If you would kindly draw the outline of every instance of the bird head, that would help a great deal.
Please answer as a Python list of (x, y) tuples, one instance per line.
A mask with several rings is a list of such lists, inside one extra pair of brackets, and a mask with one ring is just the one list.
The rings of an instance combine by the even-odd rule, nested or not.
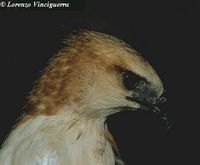
[(164, 90), (162, 82), (155, 71), (147, 61), (132, 48), (127, 44), (120, 40), (112, 36), (92, 31), (82, 31), (77, 34), (71, 36), (63, 42), (68, 45), (60, 51), (50, 60), (49, 64), (44, 71), (41, 77), (36, 84), (29, 96), (28, 105), (32, 108), (31, 112), (36, 114), (43, 113), (50, 115), (57, 113), (60, 111), (67, 111), (72, 110), (77, 113), (92, 118), (106, 118), (108, 115), (113, 114), (125, 109), (133, 111), (136, 110), (149, 110), (156, 106), (159, 103), (164, 100), (161, 96)]

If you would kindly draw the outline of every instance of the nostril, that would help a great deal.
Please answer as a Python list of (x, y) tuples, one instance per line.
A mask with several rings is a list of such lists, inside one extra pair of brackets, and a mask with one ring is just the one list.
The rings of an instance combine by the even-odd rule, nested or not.
[(167, 101), (166, 97), (160, 97), (158, 101), (158, 103), (165, 103)]

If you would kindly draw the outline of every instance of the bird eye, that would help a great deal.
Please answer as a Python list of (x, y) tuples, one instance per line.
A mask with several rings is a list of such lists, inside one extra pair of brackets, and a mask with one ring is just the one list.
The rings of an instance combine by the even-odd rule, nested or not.
[(139, 83), (141, 79), (141, 77), (128, 70), (126, 70), (122, 72), (122, 79), (124, 86), (129, 90), (131, 90), (135, 89), (135, 88)]

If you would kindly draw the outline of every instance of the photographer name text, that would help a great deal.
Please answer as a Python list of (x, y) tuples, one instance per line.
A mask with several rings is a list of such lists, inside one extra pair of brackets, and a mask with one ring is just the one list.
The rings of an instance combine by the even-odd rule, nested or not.
[(70, 6), (70, 4), (66, 2), (67, 3), (63, 2), (52, 2), (48, 1), (46, 2), (34, 1), (30, 3), (22, 2), (15, 2), (7, 1), (9, 2), (1, 1), (0, 3), (0, 7), (13, 8), (32, 8), (30, 7), (37, 8), (46, 8), (50, 9), (55, 8), (69, 8)]

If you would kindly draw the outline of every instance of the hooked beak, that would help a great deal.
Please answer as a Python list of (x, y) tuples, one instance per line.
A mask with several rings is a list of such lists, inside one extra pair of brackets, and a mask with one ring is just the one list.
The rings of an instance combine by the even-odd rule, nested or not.
[(160, 110), (158, 106), (160, 106), (158, 105), (164, 103), (168, 100), (164, 97), (160, 97), (159, 101), (158, 99), (156, 106), (155, 104), (153, 108), (152, 107), (152, 112), (159, 116), (165, 123), (165, 132), (168, 132), (173, 126), (173, 121), (168, 118), (167, 112), (164, 112)]
[(165, 126), (164, 131), (166, 132), (170, 131), (173, 126), (173, 121), (172, 121), (168, 118), (167, 113), (162, 111), (163, 110), (160, 110), (158, 106), (161, 104), (166, 102), (167, 100), (166, 98), (162, 96), (163, 97), (161, 97), (157, 100), (155, 104), (150, 104), (152, 103), (142, 101), (140, 100), (136, 100), (135, 98), (131, 97), (127, 97), (127, 99), (138, 103), (141, 107), (140, 110), (145, 111), (149, 110), (158, 116), (165, 122)]

